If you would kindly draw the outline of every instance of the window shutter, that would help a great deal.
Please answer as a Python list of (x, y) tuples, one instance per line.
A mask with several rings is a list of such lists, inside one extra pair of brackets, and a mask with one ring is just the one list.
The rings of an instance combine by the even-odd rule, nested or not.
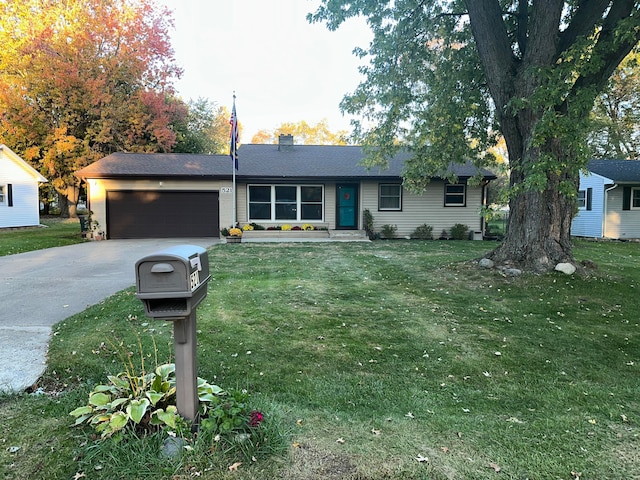
[(586, 209), (587, 211), (591, 211), (592, 209), (592, 188), (587, 188), (586, 197)]
[(624, 187), (623, 190), (623, 204), (622, 209), (625, 210), (630, 210), (631, 208), (631, 187)]
[(12, 188), (12, 184), (8, 184), (7, 187), (7, 198), (8, 206), (11, 207), (13, 206), (13, 199)]

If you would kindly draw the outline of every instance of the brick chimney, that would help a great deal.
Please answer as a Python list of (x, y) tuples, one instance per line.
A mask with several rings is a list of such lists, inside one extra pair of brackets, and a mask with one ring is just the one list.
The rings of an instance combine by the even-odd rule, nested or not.
[(286, 134), (281, 134), (279, 135), (278, 144), (278, 150), (281, 151), (285, 151), (292, 150), (294, 144), (293, 139), (293, 135), (289, 134), (285, 135)]

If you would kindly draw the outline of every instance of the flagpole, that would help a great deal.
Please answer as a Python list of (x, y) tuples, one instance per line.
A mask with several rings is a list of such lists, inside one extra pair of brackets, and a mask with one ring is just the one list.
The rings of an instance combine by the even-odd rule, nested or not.
[(231, 121), (231, 144), (230, 151), (232, 162), (231, 161), (232, 169), (232, 189), (233, 205), (232, 207), (233, 227), (237, 227), (237, 204), (236, 181), (237, 153), (238, 120), (237, 119), (235, 103), (236, 96), (234, 90), (233, 97), (233, 101)]

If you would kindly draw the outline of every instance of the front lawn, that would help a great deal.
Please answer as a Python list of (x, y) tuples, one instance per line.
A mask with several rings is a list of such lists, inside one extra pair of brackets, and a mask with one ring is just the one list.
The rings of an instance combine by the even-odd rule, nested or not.
[(171, 323), (147, 319), (131, 288), (55, 326), (50, 348), (50, 362), (38, 395), (0, 396), (0, 476), (7, 478), (111, 478), (296, 479), (638, 479), (640, 470), (640, 294), (640, 243), (578, 242), (575, 256), (596, 262), (599, 268), (586, 277), (557, 274), (511, 278), (477, 268), (474, 261), (495, 244), (475, 241), (379, 241), (370, 243), (216, 245), (210, 251), (211, 279), (208, 296), (198, 309), (198, 375), (225, 388), (247, 389), (254, 406), (264, 413), (273, 448), (248, 458), (198, 450), (169, 461), (159, 455), (156, 439), (104, 444), (97, 442), (90, 429), (74, 428), (68, 412), (85, 403), (88, 390), (122, 368), (121, 352), (137, 352), (142, 343), (147, 366), (155, 364), (154, 340), (159, 363), (168, 360), (172, 348)]
[(57, 217), (41, 218), (41, 226), (17, 229), (0, 229), (0, 256), (9, 255), (31, 251), (85, 242), (80, 233), (80, 224), (78, 219), (61, 219)]

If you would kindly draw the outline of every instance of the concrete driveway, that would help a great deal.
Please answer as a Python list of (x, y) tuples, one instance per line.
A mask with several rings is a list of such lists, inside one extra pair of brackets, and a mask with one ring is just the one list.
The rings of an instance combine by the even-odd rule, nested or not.
[(168, 247), (183, 244), (197, 245), (206, 248), (220, 240), (212, 238), (186, 239), (116, 240), (92, 242), (0, 257), (0, 391), (19, 392), (34, 384), (44, 371), (51, 328), (54, 324), (95, 304), (118, 291), (135, 285), (135, 264), (138, 259)]

